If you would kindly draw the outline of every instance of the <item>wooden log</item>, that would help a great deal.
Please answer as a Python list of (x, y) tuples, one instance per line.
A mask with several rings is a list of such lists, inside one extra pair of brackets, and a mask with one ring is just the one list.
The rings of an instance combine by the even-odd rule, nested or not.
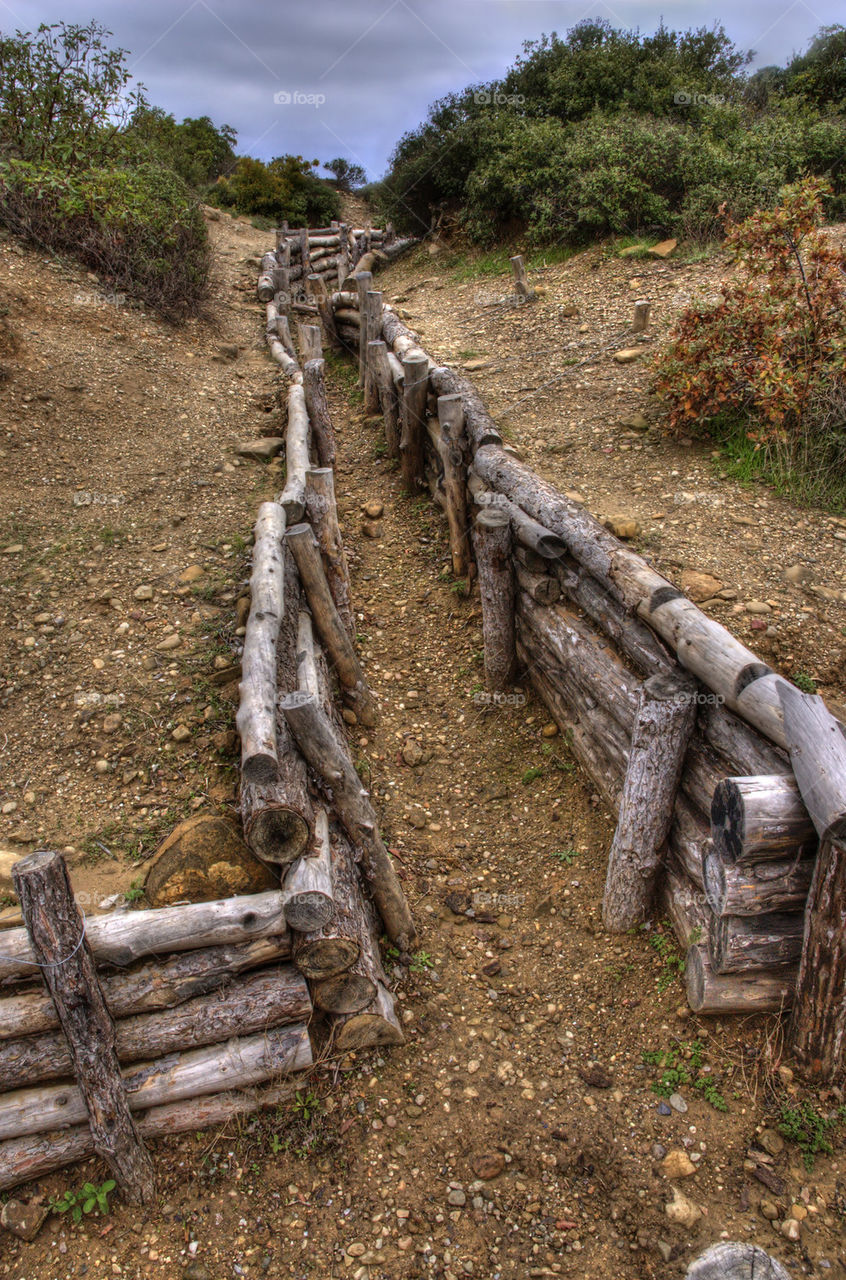
[(424, 472), (424, 441), (427, 412), (428, 378), (428, 362), (425, 357), (406, 356), (403, 362), (404, 379), (401, 406), (401, 426), (400, 453), (401, 469), (404, 487), (411, 494), (416, 494), (419, 490)]
[(295, 359), (290, 355), (282, 341), (278, 338), (271, 335), (267, 335), (267, 342), (271, 355), (277, 362), (285, 373), (289, 375), (293, 375), (297, 372), (299, 367)]
[(384, 421), (385, 436), (388, 455), (392, 457), (399, 457), (399, 398), (388, 358), (387, 348), (384, 341), (377, 340), (368, 342), (368, 367), (372, 372)]
[(796, 965), (801, 955), (803, 930), (803, 916), (799, 913), (775, 913), (756, 917), (714, 916), (709, 917), (708, 947), (711, 964), (716, 974), (760, 971)]
[(645, 922), (650, 915), (665, 842), (669, 833), (680, 776), (696, 713), (696, 684), (691, 678), (667, 674), (649, 677), (641, 687), (616, 831), (610, 850), (603, 905), (603, 920), (606, 930), (622, 932)]
[(355, 848), (361, 852), (360, 865), (389, 936), (404, 952), (412, 949), (416, 933), (409, 909), (396, 872), (379, 833), (377, 819), (369, 798), (354, 768), (345, 745), (338, 737), (314, 695), (298, 693), (286, 696), (281, 705), (295, 738), (324, 789), (331, 793), (334, 808)]
[(637, 300), (634, 305), (634, 313), (632, 327), (632, 333), (639, 333), (643, 332), (647, 329), (649, 321), (651, 309), (651, 303), (647, 300)]
[(790, 685), (779, 689), (791, 762), (805, 805), (820, 836), (821, 842), (805, 912), (802, 951), (796, 998), (788, 1033), (789, 1042), (800, 1064), (813, 1079), (829, 1082), (842, 1079), (846, 1065), (846, 838), (846, 738), (842, 725), (829, 714), (820, 698), (801, 694)]
[(682, 950), (702, 944), (707, 937), (708, 923), (708, 914), (704, 904), (702, 890), (685, 873), (675, 860), (671, 858), (665, 866), (658, 888), (657, 902), (660, 915), (670, 921)]
[(465, 577), (469, 566), (469, 522), (467, 506), (467, 470), (466, 461), (467, 441), (464, 423), (464, 412), (461, 397), (457, 395), (442, 395), (437, 398), (437, 408), (440, 431), (440, 457), (443, 469), (443, 480), (446, 510), (449, 528), (450, 549), (453, 574), (459, 578)]
[(287, 524), (292, 525), (302, 520), (305, 507), (305, 475), (311, 464), (309, 454), (309, 421), (303, 386), (293, 383), (289, 388), (287, 397), (288, 419), (286, 434), (286, 484), (277, 501), (285, 510)]
[[(173, 1052), (222, 1042), (236, 1035), (246, 1035), (284, 1024), (308, 1022), (311, 1014), (311, 1002), (305, 980), (289, 966), (264, 971), (239, 979), (233, 976), (225, 988), (187, 1000), (172, 1009), (130, 1016), (115, 1024), (115, 1047), (119, 1062), (128, 1063), (160, 1057)], [(0, 1090), (6, 1091), (74, 1074), (74, 1062), (66, 1040), (53, 1032), (17, 1040), (7, 1040), (0, 1044)]]
[(351, 598), (349, 571), (339, 526), (334, 485), (334, 474), (330, 466), (322, 466), (318, 468), (310, 468), (306, 474), (306, 512), (321, 552), (326, 578), (333, 601), (350, 639), (354, 639), (355, 627)]
[(654, 632), (604, 589), (588, 571), (572, 561), (573, 567), (560, 563), (554, 567), (562, 590), (602, 631), (634, 665), (639, 672), (647, 676), (677, 669), (678, 664), (675, 657)]
[(510, 258), (510, 262), (515, 280), (515, 291), (519, 299), (526, 301), (531, 301), (536, 297), (534, 288), (530, 285), (522, 255), (516, 255)]
[(556, 562), (566, 554), (566, 546), (562, 540), (531, 518), (519, 507), (512, 503), (503, 495), (491, 491), (471, 468), (468, 477), (468, 487), (477, 506), (483, 507), (494, 506), (506, 512), (511, 520), (516, 541), (525, 549), (530, 550), (547, 561)]
[[(129, 1203), (151, 1205), (155, 1200), (155, 1178), (152, 1162), (133, 1123), (121, 1079), (115, 1044), (115, 1028), (96, 975), (94, 959), (85, 937), (84, 918), (75, 902), (63, 855), (52, 852), (36, 852), (18, 861), (13, 868), (13, 882), (26, 924), (33, 954), (56, 1011), (77, 1082), (74, 1092), (78, 1100), (77, 1122), (88, 1120), (96, 1152), (104, 1159)], [(10, 1137), (31, 1131), (24, 1126), (4, 1130), (0, 1119), (0, 1135)], [(6, 1100), (0, 1099), (0, 1117)]]
[(516, 580), (519, 587), (538, 603), (548, 605), (556, 603), (560, 596), (560, 588), (557, 578), (545, 573), (532, 572), (517, 563), (515, 567)]
[[(291, 959), (291, 936), (287, 933), (275, 937), (261, 938), (244, 944), (228, 945), (181, 953), (166, 959), (146, 963), (129, 972), (98, 976), (110, 1014), (115, 1020), (138, 1014), (171, 1008), (193, 997), (207, 994), (229, 983), (234, 975), (274, 961)], [(48, 995), (38, 991), (12, 995), (0, 1000), (0, 1041), (43, 1034), (58, 1029), (59, 1023), (53, 1003)]]
[(350, 270), (349, 241), (349, 229), (346, 223), (341, 223), (339, 230), (339, 248), (338, 279), (339, 287), (349, 274)]
[(285, 905), (285, 915), (289, 927), (302, 933), (308, 933), (325, 926), (334, 918), (335, 906), (332, 884), (331, 852), (329, 842), (328, 819), (325, 809), (319, 806), (315, 813), (314, 850), (309, 856), (300, 857), (290, 868), (285, 878), (284, 887), (289, 896)]
[(760, 776), (723, 778), (714, 790), (711, 808), (712, 836), (715, 850), (723, 861), (729, 864), (739, 863), (745, 866), (763, 861), (781, 861), (802, 852), (810, 853), (817, 847), (816, 831), (804, 803), (796, 779), (790, 776)]
[(386, 261), (386, 256), (379, 250), (373, 249), (363, 251), (356, 264), (358, 270), (371, 273)]
[(270, 782), (276, 777), (278, 766), (276, 735), (276, 646), (281, 618), (284, 611), (284, 571), (281, 541), (285, 532), (285, 512), (277, 503), (265, 502), (260, 506), (255, 526), (250, 586), (251, 606), (246, 628), (242, 660), (242, 676), (239, 686), (239, 707), (236, 717), (236, 725), (241, 741), (241, 771), (247, 781), (260, 784)]
[(309, 241), (307, 228), (301, 228), (299, 234), (299, 239), (300, 259), (302, 267), (303, 276), (306, 276), (311, 270), (309, 252)]
[(307, 412), (313, 435), (315, 448), (320, 466), (330, 468), (335, 466), (335, 437), (327, 400), (325, 382), (325, 362), (321, 357), (305, 361), (303, 368), (303, 390)]
[(326, 1012), (340, 1014), (357, 1012), (366, 1008), (376, 998), (378, 983), (388, 984), (380, 958), (378, 939), (380, 930), (376, 913), (371, 902), (362, 892), (351, 848), (341, 832), (335, 831), (333, 837), (334, 842), (345, 846), (342, 859), (346, 879), (345, 888), (349, 924), (354, 928), (359, 951), (354, 961), (342, 971), (328, 975), (312, 982), (311, 993), (316, 1007)]
[(364, 409), (367, 414), (376, 414), (380, 412), (380, 402), (378, 381), (369, 356), (369, 343), (381, 340), (382, 292), (369, 289), (365, 295), (364, 310), (361, 316), (364, 347)]
[(366, 295), (372, 288), (372, 275), (369, 270), (357, 269), (355, 275), (355, 280), (359, 303), (358, 310), (360, 321), (360, 335), (358, 361), (359, 376), (358, 380), (359, 386), (363, 388), (365, 379), (367, 328), (365, 320), (366, 302)]
[(319, 325), (301, 324), (298, 327), (301, 360), (303, 367), (308, 360), (321, 360), (323, 355), (322, 348), (321, 331)]
[(753, 864), (728, 863), (715, 848), (707, 851), (703, 861), (703, 884), (709, 906), (716, 916), (758, 916), (763, 914), (804, 911), (807, 900), (815, 864), (815, 857), (800, 857), (779, 861), (758, 862)]
[(508, 691), (514, 684), (516, 674), (514, 574), (511, 561), (512, 541), (509, 517), (505, 512), (492, 507), (478, 513), (473, 529), (473, 544), (478, 570), (482, 610), (485, 679), (488, 693), (502, 693)]
[(257, 296), (260, 301), (265, 302), (271, 301), (277, 291), (275, 271), (264, 271), (258, 276), (257, 289)]
[(361, 1011), (337, 1017), (333, 1021), (331, 1048), (333, 1052), (341, 1054), (364, 1048), (379, 1046), (392, 1046), (405, 1043), (405, 1038), (395, 1012), (393, 995), (380, 982), (376, 998), (372, 1003)]
[[(216, 1092), (223, 1088), (256, 1084), (272, 1075), (279, 1075), (301, 1070), (311, 1065), (312, 1057), (307, 1029), (302, 1025), (295, 1024), (264, 1031), (258, 1035), (229, 1040), (226, 1044), (205, 1047), (128, 1067), (122, 1074), (122, 1083), (130, 1109), (136, 1111)], [(63, 1125), (80, 1124), (87, 1116), (80, 1088), (72, 1085), (50, 1085), (15, 1091), (0, 1097), (0, 1140), (49, 1131)]]
[(333, 896), (335, 912), (331, 920), (318, 929), (295, 935), (292, 946), (294, 963), (312, 985), (331, 979), (349, 970), (359, 960), (363, 935), (362, 920), (364, 906), (351, 846), (336, 830), (330, 828), (328, 835)]
[(796, 979), (795, 971), (735, 973), (721, 976), (713, 972), (705, 945), (695, 945), (688, 950), (685, 960), (685, 980), (688, 1002), (694, 1012), (707, 1015), (778, 1013), (789, 1007), (793, 1001)]
[(760, 1247), (746, 1242), (721, 1242), (709, 1248), (689, 1265), (684, 1280), (791, 1280), (790, 1275), (783, 1265)]
[(333, 309), (333, 313), (339, 309), (346, 310), (353, 310), (357, 313), (358, 305), (359, 305), (357, 292), (337, 290), (331, 294), (331, 301)]
[(361, 326), (361, 317), (359, 311), (350, 307), (341, 307), (336, 310), (334, 314), (337, 325), (342, 326), (351, 327), (358, 331)]
[(332, 247), (336, 247), (340, 245), (340, 234), (333, 234), (315, 235), (309, 234), (308, 241), (308, 245), (310, 253), (314, 249)]
[[(210, 902), (94, 917), (86, 921), (86, 938), (97, 962), (126, 966), (147, 955), (190, 950), (233, 943), (243, 943), (256, 938), (285, 934), (287, 930), (284, 914), (284, 895), (278, 891), (269, 891), (261, 894), (241, 896)], [(24, 976), (31, 978), (36, 960), (25, 928), (4, 931), (0, 969), (0, 979)]]
[(323, 567), (317, 541), (310, 525), (300, 523), (287, 531), (286, 539), (294, 555), (315, 624), (348, 698), (352, 703), (356, 714), (363, 724), (369, 727), (375, 724), (377, 716), (376, 707), (350, 638), (334, 602)]

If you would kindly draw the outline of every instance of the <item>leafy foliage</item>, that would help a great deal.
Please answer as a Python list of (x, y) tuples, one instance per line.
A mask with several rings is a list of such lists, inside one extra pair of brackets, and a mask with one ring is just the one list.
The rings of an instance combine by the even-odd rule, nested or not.
[(250, 157), (240, 157), (230, 178), (220, 178), (207, 196), (210, 203), (234, 209), (238, 214), (263, 216), (279, 221), (286, 219), (294, 226), (322, 225), (339, 215), (341, 200), (330, 184), (317, 178), (312, 170), (318, 161), (309, 163), (300, 156), (285, 155), (271, 160), (268, 164)]
[(812, 1172), (817, 1154), (833, 1154), (829, 1135), (846, 1121), (846, 1107), (842, 1107), (832, 1116), (824, 1117), (809, 1100), (803, 1099), (793, 1106), (785, 1105), (781, 1108), (778, 1127), (783, 1137), (799, 1146), (806, 1169)]
[(208, 116), (184, 119), (179, 125), (173, 116), (158, 108), (143, 103), (138, 105), (127, 128), (125, 138), (127, 148), (141, 160), (150, 159), (166, 165), (175, 172), (190, 186), (199, 190), (214, 182), (233, 168), (236, 162), (234, 148), (237, 136), (235, 130), (227, 125), (217, 127)]
[(52, 1212), (59, 1214), (69, 1213), (74, 1223), (80, 1223), (84, 1214), (88, 1215), (96, 1211), (103, 1217), (110, 1212), (109, 1198), (116, 1186), (115, 1180), (107, 1180), (99, 1186), (86, 1181), (80, 1191), (66, 1190), (61, 1197), (51, 1200), (49, 1206)]
[(698, 1039), (688, 1043), (679, 1042), (667, 1049), (642, 1052), (643, 1063), (657, 1068), (660, 1074), (650, 1088), (660, 1097), (669, 1098), (683, 1086), (689, 1085), (701, 1092), (705, 1100), (716, 1110), (727, 1111), (727, 1105), (710, 1072), (702, 1070), (703, 1045)]
[(323, 166), (326, 170), (334, 175), (335, 182), (340, 189), (348, 192), (359, 188), (366, 183), (366, 174), (363, 167), (342, 157), (338, 157), (326, 162)]

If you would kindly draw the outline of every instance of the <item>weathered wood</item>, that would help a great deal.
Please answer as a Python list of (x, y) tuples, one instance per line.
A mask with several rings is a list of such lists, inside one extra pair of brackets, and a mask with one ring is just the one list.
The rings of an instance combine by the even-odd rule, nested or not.
[(694, 1012), (709, 1015), (775, 1013), (788, 1008), (793, 1001), (796, 979), (795, 971), (735, 973), (721, 976), (714, 972), (709, 960), (706, 947), (700, 944), (689, 948), (685, 960), (685, 983), (689, 1005)]
[(368, 342), (368, 366), (372, 371), (378, 393), (380, 406), (383, 417), (387, 449), (389, 457), (399, 457), (399, 398), (388, 358), (387, 348), (382, 340)]
[(289, 928), (305, 933), (325, 927), (335, 915), (335, 905), (332, 884), (331, 851), (329, 844), (328, 821), (326, 810), (319, 806), (315, 813), (314, 836), (314, 850), (307, 856), (300, 857), (289, 870), (285, 878), (284, 887), (289, 896), (285, 905), (285, 913)]
[(547, 561), (556, 562), (567, 553), (564, 541), (531, 518), (520, 508), (503, 495), (491, 491), (471, 468), (468, 477), (468, 487), (477, 506), (485, 508), (493, 506), (506, 512), (511, 520), (515, 541), (524, 548), (532, 551)]
[(341, 223), (339, 229), (339, 251), (338, 274), (338, 283), (340, 287), (349, 274), (350, 270), (349, 229), (347, 223)]
[(306, 512), (321, 552), (327, 583), (338, 613), (350, 639), (354, 638), (355, 628), (351, 598), (349, 571), (339, 526), (334, 484), (334, 474), (331, 467), (323, 466), (319, 468), (310, 468), (306, 474)]
[[(97, 962), (126, 966), (147, 955), (199, 949), (211, 946), (246, 942), (255, 938), (285, 934), (287, 930), (284, 914), (284, 895), (277, 890), (259, 894), (236, 897), (210, 902), (94, 917), (86, 921), (86, 939)], [(4, 933), (0, 966), (0, 979), (33, 975), (32, 965), (36, 961), (26, 929), (12, 929)]]
[(515, 292), (520, 300), (529, 301), (535, 299), (535, 291), (529, 282), (524, 262), (522, 255), (516, 255), (510, 258), (510, 262), (515, 280)]
[(791, 1280), (790, 1274), (782, 1264), (758, 1246), (744, 1242), (722, 1242), (711, 1247), (690, 1264), (684, 1280)]
[(363, 899), (351, 847), (336, 829), (330, 828), (328, 833), (332, 886), (335, 912), (331, 920), (318, 929), (295, 935), (293, 942), (294, 964), (313, 986), (348, 971), (359, 959), (361, 952)]
[(788, 1035), (794, 1054), (810, 1077), (827, 1082), (842, 1081), (846, 1064), (846, 840), (843, 836), (846, 819), (846, 740), (842, 726), (827, 712), (821, 699), (801, 694), (790, 685), (780, 689), (791, 761), (803, 799), (820, 836), (821, 842), (804, 918), (803, 944), (796, 998)]
[(295, 524), (302, 519), (305, 506), (305, 474), (311, 464), (309, 454), (309, 419), (302, 385), (292, 383), (288, 391), (287, 401), (288, 419), (286, 433), (286, 482), (277, 502), (284, 508), (288, 525)]
[(382, 301), (382, 292), (369, 289), (365, 295), (364, 310), (361, 317), (364, 346), (364, 409), (366, 414), (376, 414), (380, 412), (380, 402), (378, 381), (369, 356), (369, 344), (381, 339)]
[(303, 366), (303, 393), (318, 460), (321, 467), (334, 467), (336, 454), (334, 430), (328, 405), (325, 382), (325, 361), (321, 358), (306, 360)]
[(703, 944), (707, 936), (708, 914), (703, 898), (702, 890), (685, 873), (672, 857), (665, 866), (658, 886), (657, 903), (661, 917), (666, 917), (671, 924), (681, 947), (686, 951), (689, 947)]
[(668, 674), (649, 677), (641, 687), (616, 831), (610, 850), (603, 905), (603, 922), (607, 930), (623, 932), (646, 921), (650, 914), (665, 842), (669, 832), (685, 754), (696, 716), (696, 683), (689, 677)]
[[(56, 1010), (76, 1080), (79, 1111), (77, 1122), (88, 1120), (95, 1150), (105, 1161), (130, 1203), (151, 1205), (155, 1199), (155, 1177), (152, 1163), (133, 1122), (121, 1079), (115, 1044), (115, 1028), (97, 977), (94, 960), (85, 936), (84, 920), (74, 898), (63, 856), (53, 852), (34, 852), (13, 866), (13, 882), (26, 924), (33, 954)], [(12, 1137), (30, 1131), (24, 1126), (3, 1129), (2, 1117), (4, 1100), (0, 1098), (0, 1137)]]
[[(223, 1088), (253, 1085), (271, 1076), (301, 1070), (311, 1065), (312, 1057), (307, 1029), (302, 1025), (294, 1024), (266, 1030), (258, 1035), (229, 1040), (226, 1044), (205, 1047), (128, 1067), (122, 1074), (122, 1083), (130, 1109), (136, 1111), (216, 1092)], [(59, 1126), (79, 1124), (87, 1117), (81, 1090), (73, 1085), (47, 1085), (13, 1092), (0, 1097), (0, 1140), (49, 1131)]]
[(473, 544), (478, 571), (482, 610), (485, 679), (488, 693), (504, 693), (513, 686), (516, 675), (515, 623), (515, 586), (511, 559), (512, 543), (510, 521), (507, 514), (494, 506), (478, 512), (473, 528)]
[(301, 362), (303, 366), (310, 360), (321, 360), (323, 356), (322, 348), (321, 331), (319, 325), (302, 324), (298, 325), (299, 336), (299, 344), (301, 356)]
[(556, 603), (560, 597), (560, 588), (557, 578), (547, 573), (532, 572), (517, 562), (515, 566), (515, 573), (517, 585), (539, 604), (548, 605)]
[(344, 868), (346, 901), (349, 923), (354, 928), (360, 951), (354, 961), (341, 972), (330, 974), (311, 983), (311, 993), (316, 1007), (328, 1013), (354, 1013), (362, 1010), (375, 999), (379, 982), (387, 984), (379, 951), (378, 937), (380, 930), (377, 915), (369, 899), (362, 891), (351, 848), (343, 834), (337, 830), (332, 833), (332, 842), (346, 847), (338, 860)]
[[(237, 1035), (246, 1035), (284, 1024), (307, 1022), (311, 1015), (311, 1002), (305, 980), (289, 966), (260, 972), (240, 979), (232, 975), (224, 988), (186, 1000), (175, 1008), (127, 1017), (115, 1024), (115, 1047), (119, 1062), (128, 1063), (161, 1057), (172, 1052), (219, 1043)], [(0, 1091), (10, 1090), (74, 1074), (74, 1062), (65, 1037), (48, 1033), (0, 1043)]]
[(632, 332), (637, 333), (644, 332), (647, 328), (649, 321), (651, 309), (651, 303), (646, 300), (637, 300), (634, 305), (634, 313), (632, 325)]
[(331, 1044), (332, 1051), (340, 1054), (367, 1047), (398, 1045), (406, 1041), (395, 1012), (393, 995), (380, 982), (375, 1000), (362, 1011), (336, 1017), (332, 1024), (333, 1032)]
[(334, 349), (339, 349), (341, 345), (336, 327), (333, 306), (324, 275), (320, 273), (311, 273), (307, 280), (310, 298), (316, 306), (326, 339)]
[(793, 776), (764, 776), (722, 778), (714, 791), (711, 807), (711, 827), (715, 850), (726, 863), (747, 865), (765, 861), (779, 861), (802, 852), (811, 853), (817, 845), (817, 835), (796, 781)]
[(365, 379), (367, 328), (365, 321), (366, 295), (372, 288), (372, 275), (370, 271), (363, 269), (356, 269), (355, 278), (356, 289), (358, 296), (358, 310), (360, 322), (360, 332), (358, 358), (359, 376), (358, 380), (359, 386), (363, 388)]
[(354, 846), (361, 854), (360, 865), (389, 936), (404, 951), (411, 950), (416, 934), (410, 912), (396, 872), (379, 833), (377, 819), (369, 798), (355, 770), (345, 745), (339, 738), (314, 695), (298, 693), (285, 697), (281, 706), (300, 748), (326, 791), (331, 794), (334, 809)]
[(449, 528), (450, 549), (453, 573), (460, 578), (466, 575), (469, 565), (469, 520), (467, 506), (467, 468), (466, 463), (467, 441), (464, 423), (464, 412), (461, 397), (457, 395), (441, 395), (437, 401), (438, 419), (440, 430), (440, 457), (443, 469), (445, 504)]
[(724, 916), (718, 917), (712, 915), (709, 920), (708, 948), (710, 961), (715, 973), (720, 974), (757, 971), (797, 965), (801, 954), (803, 933), (803, 916), (799, 913), (774, 913), (755, 917)]
[(361, 722), (367, 726), (375, 724), (377, 716), (375, 704), (347, 631), (335, 605), (323, 567), (317, 541), (310, 525), (300, 523), (287, 531), (286, 539), (294, 555), (316, 627), (323, 641), (343, 687)]
[(424, 442), (428, 392), (428, 362), (426, 358), (410, 355), (403, 359), (404, 376), (401, 407), (400, 461), (404, 486), (410, 494), (416, 494), (419, 490), (424, 474)]
[(815, 857), (798, 857), (786, 860), (748, 864), (726, 862), (715, 847), (707, 852), (703, 859), (703, 883), (709, 906), (715, 915), (754, 916), (776, 912), (801, 912), (805, 909), (815, 864)]
[(276, 646), (281, 617), (284, 611), (284, 573), (281, 541), (285, 531), (285, 512), (277, 503), (266, 502), (260, 505), (254, 531), (254, 543), (250, 583), (251, 605), (245, 633), (236, 725), (241, 741), (241, 768), (243, 776), (251, 783), (267, 783), (275, 778), (278, 766), (276, 735)]

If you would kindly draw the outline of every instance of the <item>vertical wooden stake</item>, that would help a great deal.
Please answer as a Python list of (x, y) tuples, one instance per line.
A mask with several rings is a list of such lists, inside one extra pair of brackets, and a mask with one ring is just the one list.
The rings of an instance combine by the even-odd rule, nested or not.
[(360, 327), (359, 328), (359, 372), (358, 385), (363, 388), (365, 380), (367, 330), (366, 319), (366, 297), (372, 286), (372, 273), (368, 271), (356, 272), (355, 278), (358, 294)]
[(504, 693), (512, 688), (516, 676), (515, 593), (512, 560), (512, 540), (509, 514), (498, 507), (487, 507), (478, 514), (474, 528), (474, 546), (479, 579), (482, 608), (485, 677), (488, 691), (493, 694)]
[(344, 283), (350, 273), (349, 239), (348, 226), (346, 223), (341, 223), (339, 227), (340, 244), (339, 249), (338, 278), (338, 289), (343, 289)]
[(334, 431), (328, 407), (325, 384), (325, 361), (321, 358), (306, 360), (303, 366), (303, 391), (314, 442), (320, 466), (330, 468), (334, 466), (336, 453)]
[(334, 482), (334, 473), (330, 466), (311, 468), (306, 472), (306, 513), (314, 531), (321, 552), (328, 585), (337, 609), (351, 640), (355, 638), (355, 633), (348, 566), (339, 527)]
[(333, 348), (342, 349), (342, 344), (338, 336), (334, 318), (334, 313), (324, 277), (318, 273), (313, 273), (308, 276), (308, 295), (316, 304), (325, 337)]
[(322, 343), (320, 326), (301, 324), (298, 326), (301, 357), (302, 364), (310, 360), (322, 360)]
[(382, 292), (369, 289), (365, 296), (365, 310), (360, 316), (360, 334), (364, 334), (364, 404), (365, 412), (369, 414), (377, 414), (380, 409), (379, 391), (374, 369), (368, 359), (368, 347), (370, 342), (377, 341), (381, 338), (382, 324)]
[(153, 1164), (138, 1134), (128, 1106), (115, 1046), (115, 1029), (96, 974), (94, 960), (84, 936), (84, 920), (74, 900), (64, 858), (57, 852), (36, 852), (18, 861), (12, 869), (13, 881), (35, 955), (69, 1047), (77, 1082), (87, 1108), (95, 1150), (106, 1162), (130, 1203), (150, 1205), (156, 1200)]
[(428, 394), (428, 359), (424, 354), (414, 355), (408, 354), (403, 361), (404, 379), (402, 402), (400, 453), (403, 480), (406, 490), (412, 495), (417, 493), (424, 476), (424, 441)]
[(635, 302), (634, 311), (634, 316), (632, 326), (632, 332), (637, 333), (644, 332), (648, 325), (650, 317), (651, 307), (651, 303), (647, 300), (639, 300)]
[(301, 254), (302, 278), (304, 282), (311, 270), (308, 241), (308, 231), (307, 227), (302, 227), (299, 232), (299, 239)]
[(690, 736), (697, 716), (696, 682), (690, 677), (676, 673), (655, 675), (646, 680), (641, 688), (616, 829), (609, 856), (602, 919), (607, 930), (622, 932), (644, 922), (649, 918), (666, 840), (672, 819), (677, 789)]
[(381, 340), (368, 342), (368, 370), (372, 370), (378, 392), (381, 410), (384, 418), (385, 436), (389, 457), (399, 457), (399, 404), (396, 386), (392, 374), (386, 344)]
[(529, 283), (522, 255), (516, 255), (510, 259), (515, 278), (515, 290), (518, 296), (525, 301), (529, 301), (535, 298), (535, 290)]
[(458, 577), (463, 577), (467, 572), (468, 560), (467, 476), (465, 454), (464, 410), (461, 396), (457, 394), (438, 396), (438, 417), (441, 430), (441, 444), (440, 453), (444, 471), (444, 487), (450, 536), (450, 545), (453, 573)]

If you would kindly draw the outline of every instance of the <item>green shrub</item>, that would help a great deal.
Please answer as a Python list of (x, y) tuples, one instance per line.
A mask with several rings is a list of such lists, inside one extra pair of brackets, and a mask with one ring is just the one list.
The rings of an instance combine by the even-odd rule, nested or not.
[(197, 311), (207, 296), (209, 283), (209, 246), (205, 223), (195, 199), (175, 173), (153, 166), (124, 169), (95, 169), (69, 174), (49, 165), (9, 159), (0, 164), (0, 221), (10, 230), (42, 248), (75, 256), (114, 290), (139, 299), (168, 319), (180, 320)]
[(207, 196), (210, 203), (233, 209), (240, 215), (268, 217), (278, 222), (287, 219), (292, 226), (322, 226), (340, 215), (340, 198), (331, 185), (315, 176), (312, 165), (299, 156), (281, 156), (267, 163), (250, 157), (240, 157), (231, 177), (219, 179)]

